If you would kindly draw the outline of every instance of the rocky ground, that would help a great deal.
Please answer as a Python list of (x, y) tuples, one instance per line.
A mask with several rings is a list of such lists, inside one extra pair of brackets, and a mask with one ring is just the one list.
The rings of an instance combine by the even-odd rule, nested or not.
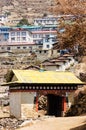
[(66, 116), (75, 116), (82, 115), (86, 115), (86, 85), (85, 87), (77, 90), (76, 91), (75, 93), (74, 104), (72, 104), (72, 105), (68, 111), (66, 112)]
[(1, 118), (0, 119), (0, 130), (29, 130), (27, 129), (32, 130), (55, 130), (59, 129), (57, 130), (86, 130), (86, 116), (82, 116), (70, 117), (57, 117), (57, 118), (53, 116), (52, 117), (48, 116), (41, 115), (41, 116), (34, 118), (23, 119), (21, 120), (22, 119), (17, 119), (13, 117), (8, 117), (7, 118), (5, 113), (4, 112), (3, 114), (5, 117)]
[(3, 118), (1, 119), (0, 120), (0, 130), (2, 129), (3, 130), (15, 130), (17, 127), (18, 129), (18, 127), (23, 121), (22, 120), (18, 120), (14, 118)]
[[(75, 91), (74, 104), (72, 104), (71, 108), (67, 111), (66, 116), (73, 116), (82, 115), (86, 115), (86, 85), (82, 86), (84, 87), (78, 89), (78, 90)], [(86, 84), (86, 57), (85, 55), (82, 59), (81, 63), (77, 64), (74, 69), (74, 73)]]

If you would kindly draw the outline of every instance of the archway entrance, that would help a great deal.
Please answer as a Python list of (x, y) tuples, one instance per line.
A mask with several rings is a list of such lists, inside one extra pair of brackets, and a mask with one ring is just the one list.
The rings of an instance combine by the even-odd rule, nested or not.
[(47, 95), (48, 103), (48, 115), (53, 115), (57, 117), (63, 116), (62, 115), (63, 107), (62, 103), (63, 101), (63, 97), (57, 95), (49, 94)]

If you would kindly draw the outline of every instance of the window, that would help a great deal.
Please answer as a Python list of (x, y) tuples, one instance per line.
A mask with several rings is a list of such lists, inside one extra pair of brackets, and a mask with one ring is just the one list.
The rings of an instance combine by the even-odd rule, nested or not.
[(23, 47), (23, 49), (26, 49), (26, 47)]
[(60, 53), (60, 50), (57, 50), (57, 53)]
[(20, 32), (17, 32), (17, 36), (20, 36)]
[(44, 54), (45, 53), (48, 51), (44, 50)]
[(17, 37), (17, 41), (20, 41), (20, 37)]
[(40, 50), (42, 47), (43, 46), (39, 46)]
[(50, 40), (47, 38), (46, 37), (45, 42), (48, 42)]
[(1, 47), (2, 51), (4, 48), (5, 47)]
[(45, 46), (48, 48), (49, 48), (49, 45)]
[(17, 47), (17, 49), (20, 49), (20, 47)]
[(35, 34), (34, 33), (33, 38), (37, 38), (37, 35)]
[(39, 34), (39, 38), (42, 38), (42, 36), (43, 35)]
[(9, 31), (6, 29), (4, 29), (4, 31)]
[(10, 47), (7, 47), (7, 50), (10, 50)]
[(42, 51), (39, 51), (39, 53), (42, 53)]
[(22, 37), (23, 36), (26, 36), (26, 32), (21, 32)]
[(32, 51), (32, 47), (30, 45), (29, 49), (31, 53)]
[(15, 36), (15, 32), (11, 32), (11, 36)]
[(59, 69), (59, 65), (57, 65), (56, 68)]
[(22, 37), (22, 40), (25, 41), (26, 41), (26, 37)]
[(32, 49), (31, 45), (29, 48)]
[(12, 36), (11, 41), (15, 41), (15, 37), (13, 37)]

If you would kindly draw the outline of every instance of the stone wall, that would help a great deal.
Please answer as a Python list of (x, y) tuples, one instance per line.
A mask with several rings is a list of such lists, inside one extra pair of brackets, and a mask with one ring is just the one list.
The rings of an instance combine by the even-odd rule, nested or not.
[(74, 99), (74, 103), (75, 104), (71, 105), (70, 109), (66, 112), (66, 116), (73, 116), (86, 115), (86, 86), (83, 87), (83, 88), (76, 90)]

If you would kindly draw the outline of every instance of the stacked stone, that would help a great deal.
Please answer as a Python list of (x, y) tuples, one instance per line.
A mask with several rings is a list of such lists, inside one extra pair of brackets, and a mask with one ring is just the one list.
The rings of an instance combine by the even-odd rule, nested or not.
[(86, 113), (86, 87), (83, 87), (83, 88), (76, 91), (75, 93), (74, 104), (70, 106), (72, 107), (66, 112), (66, 116), (74, 116), (85, 115)]
[(39, 110), (45, 110), (46, 112), (47, 108), (47, 97), (43, 95), (41, 96), (40, 96), (38, 101), (39, 103)]
[(5, 129), (14, 130), (19, 127), (20, 123), (21, 125), (23, 121), (22, 120), (18, 120), (15, 118), (4, 118), (0, 119), (0, 130), (3, 129), (4, 130)]

